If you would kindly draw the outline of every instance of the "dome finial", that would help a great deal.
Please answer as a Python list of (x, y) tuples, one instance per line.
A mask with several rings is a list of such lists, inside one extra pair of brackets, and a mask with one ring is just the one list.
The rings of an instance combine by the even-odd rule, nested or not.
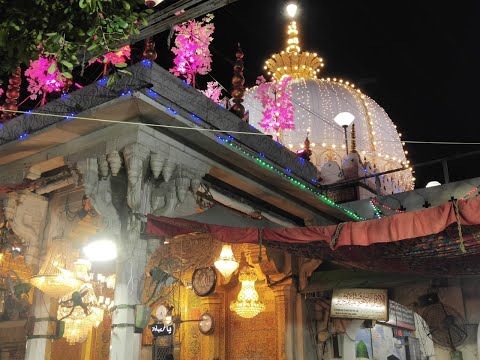
[(273, 78), (278, 80), (286, 76), (294, 78), (311, 79), (315, 79), (320, 71), (320, 68), (324, 66), (322, 58), (318, 57), (316, 53), (305, 52), (301, 52), (297, 23), (294, 19), (297, 14), (298, 6), (294, 3), (289, 3), (286, 8), (286, 12), (291, 19), (287, 28), (287, 38), (285, 50), (273, 55), (266, 62), (265, 67), (268, 71), (268, 75), (272, 75)]

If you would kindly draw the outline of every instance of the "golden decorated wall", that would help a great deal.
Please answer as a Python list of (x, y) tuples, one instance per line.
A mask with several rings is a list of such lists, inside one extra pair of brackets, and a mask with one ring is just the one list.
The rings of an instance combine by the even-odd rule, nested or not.
[[(259, 360), (270, 360), (277, 359), (276, 348), (277, 350), (277, 339), (275, 305), (274, 292), (263, 283), (257, 282), (256, 288), (260, 299), (265, 303), (266, 307), (265, 311), (251, 319), (244, 319), (235, 314), (228, 309), (227, 313), (227, 360), (248, 360), (252, 359)], [(235, 288), (228, 292), (227, 303), (228, 304), (235, 299), (240, 289), (238, 284)]]
[(64, 338), (52, 341), (50, 360), (61, 360), (65, 359), (72, 360), (108, 360), (109, 358), (110, 337), (111, 329), (111, 317), (106, 316), (104, 320), (97, 328), (93, 328), (90, 332), (87, 339), (82, 343), (77, 343), (73, 345), (69, 345)]

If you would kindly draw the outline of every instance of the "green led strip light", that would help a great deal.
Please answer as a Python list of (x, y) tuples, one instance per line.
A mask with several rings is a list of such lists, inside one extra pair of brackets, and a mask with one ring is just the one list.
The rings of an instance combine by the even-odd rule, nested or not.
[(273, 166), (265, 161), (261, 158), (246, 151), (241, 147), (237, 145), (231, 141), (220, 136), (216, 136), (220, 141), (226, 144), (247, 156), (255, 160), (258, 165), (271, 171), (277, 174), (290, 181), (294, 185), (303, 190), (308, 191), (312, 193), (319, 199), (328, 205), (335, 208), (339, 209), (352, 218), (357, 221), (367, 220), (351, 211), (339, 205), (313, 188), (298, 180), (286, 174), (278, 168)]

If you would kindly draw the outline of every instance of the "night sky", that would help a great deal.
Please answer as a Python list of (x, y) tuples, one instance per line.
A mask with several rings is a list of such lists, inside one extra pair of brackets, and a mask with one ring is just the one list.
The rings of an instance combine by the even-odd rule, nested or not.
[[(316, 51), (326, 62), (322, 75), (340, 77), (353, 82), (383, 107), (397, 126), (404, 140), (480, 142), (480, 117), (477, 113), (479, 99), (480, 70), (480, 6), (478, 1), (441, 2), (435, 1), (334, 1), (305, 0), (298, 2), (301, 11), (299, 20), (302, 51)], [(263, 63), (272, 54), (284, 48), (286, 18), (283, 14), (285, 2), (272, 0), (239, 0), (238, 2), (216, 11), (214, 22), (216, 28), (211, 48), (214, 55), (212, 76), (229, 89), (236, 42), (240, 42), (245, 53), (247, 86), (253, 86), (257, 76), (263, 74)], [(477, 150), (480, 146), (426, 145), (411, 145), (406, 146), (412, 164)], [(479, 155), (449, 163), (451, 181), (480, 176)], [(429, 180), (438, 180), (443, 183), (441, 164), (416, 169), (417, 187), (423, 187)], [(162, 52), (158, 63), (167, 67), (171, 65), (171, 55)], [(167, 34), (160, 34), (156, 39), (158, 50), (166, 47)], [(212, 81), (207, 76), (203, 81)]]
[[(298, 21), (302, 51), (317, 52), (327, 63), (320, 76), (342, 78), (355, 84), (384, 108), (403, 135), (403, 140), (471, 142), (480, 142), (480, 117), (478, 113), (480, 98), (480, 1), (470, 0), (452, 2), (420, 1), (298, 0), (299, 12)], [(284, 48), (287, 19), (283, 12), (287, 1), (275, 0), (240, 0), (216, 11), (214, 21), (216, 27), (211, 48), (213, 58), (212, 73), (197, 79), (200, 88), (214, 78), (229, 90), (236, 44), (240, 42), (244, 51), (246, 86), (251, 87), (263, 72), (264, 61), (272, 54)], [(478, 145), (453, 145), (407, 144), (408, 156), (413, 165), (440, 158), (480, 150)], [(480, 154), (449, 163), (451, 181), (459, 180), (480, 176)], [(167, 44), (168, 31), (154, 36), (158, 53), (157, 63), (167, 69), (171, 67), (173, 56)], [(429, 180), (443, 181), (441, 164), (416, 168), (417, 187), (424, 187)], [(132, 62), (141, 60), (142, 42), (133, 46)], [(77, 80), (84, 85), (94, 80), (101, 68), (91, 70), (91, 75)], [(159, 11), (179, 0), (166, 0), (155, 9)], [(23, 105), (31, 109), (31, 103)]]

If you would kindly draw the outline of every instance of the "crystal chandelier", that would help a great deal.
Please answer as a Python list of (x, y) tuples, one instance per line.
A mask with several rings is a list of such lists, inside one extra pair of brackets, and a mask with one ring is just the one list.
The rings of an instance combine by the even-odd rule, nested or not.
[(234, 271), (238, 268), (239, 264), (235, 259), (232, 250), (231, 245), (227, 244), (224, 244), (221, 251), (219, 258), (216, 260), (214, 264), (217, 270), (222, 274), (224, 278), (229, 278)]
[(83, 285), (78, 292), (81, 296), (82, 305), (76, 305), (74, 299), (74, 292), (63, 297), (59, 301), (59, 305), (56, 318), (65, 320), (64, 337), (68, 344), (72, 345), (85, 341), (92, 327), (97, 327), (103, 319), (104, 311), (98, 304), (97, 298), (91, 284), (89, 283)]
[(249, 266), (246, 266), (240, 271), (239, 280), (242, 284), (242, 287), (239, 293), (236, 301), (232, 301), (230, 305), (230, 310), (236, 312), (240, 317), (247, 318), (253, 318), (261, 312), (265, 310), (265, 304), (259, 301), (258, 302), (259, 297), (257, 292), (255, 288), (255, 282), (257, 278), (253, 268)]
[(47, 295), (51, 297), (58, 298), (67, 294), (80, 287), (84, 282), (84, 281), (76, 277), (74, 273), (66, 269), (67, 261), (67, 257), (71, 253), (65, 248), (63, 241), (55, 240), (50, 247), (45, 261), (37, 275), (30, 277), (30, 283), (39, 289)]

